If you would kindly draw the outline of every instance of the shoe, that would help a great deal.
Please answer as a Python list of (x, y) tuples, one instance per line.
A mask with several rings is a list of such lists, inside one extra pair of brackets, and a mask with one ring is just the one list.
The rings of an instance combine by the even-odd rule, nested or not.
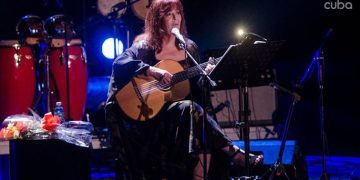
[[(245, 152), (239, 149), (237, 149), (230, 157), (231, 161), (236, 165), (245, 166)], [(250, 166), (254, 166), (252, 167), (258, 166), (263, 164), (263, 155), (255, 155), (251, 153), (249, 155), (250, 157), (249, 162)]]

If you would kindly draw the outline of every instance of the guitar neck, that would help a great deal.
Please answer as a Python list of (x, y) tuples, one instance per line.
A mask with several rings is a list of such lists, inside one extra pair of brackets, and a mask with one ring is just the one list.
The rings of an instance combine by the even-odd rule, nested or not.
[(202, 70), (200, 69), (196, 66), (191, 67), (183, 71), (177, 73), (173, 75), (171, 83), (171, 85), (173, 85), (179, 82), (195, 77), (202, 74), (204, 69), (205, 69), (208, 63), (210, 63), (209, 61), (216, 63), (219, 59), (220, 58), (215, 58), (217, 59), (212, 59), (207, 62), (205, 62), (198, 65), (202, 68)]

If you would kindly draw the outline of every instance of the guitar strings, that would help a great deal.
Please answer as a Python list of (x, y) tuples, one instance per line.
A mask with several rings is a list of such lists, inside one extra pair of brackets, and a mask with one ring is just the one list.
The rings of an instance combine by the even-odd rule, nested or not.
[(154, 81), (151, 81), (147, 83), (142, 84), (140, 87), (141, 96), (142, 95), (146, 95), (159, 89), (164, 88), (167, 86), (163, 84), (156, 80), (152, 80)]
[[(181, 73), (184, 71), (174, 74), (173, 79), (170, 83), (169, 85), (165, 84), (162, 83), (156, 80), (151, 81), (143, 84), (139, 87), (141, 96), (142, 95), (146, 95), (155, 91), (155, 90), (164, 89), (172, 86), (174, 81), (177, 82), (176, 79), (182, 80), (188, 79), (186, 78), (189, 77), (185, 75), (187, 74)], [(197, 74), (198, 72), (198, 71), (197, 67), (193, 67), (186, 70), (188, 71), (187, 73), (190, 77)], [(204, 64), (200, 64), (200, 65), (204, 70), (206, 63), (202, 63)]]
[(188, 72), (185, 74), (181, 72), (174, 74), (173, 79), (170, 83), (169, 85), (160, 83), (160, 82), (156, 80), (150, 81), (141, 85), (139, 87), (141, 95), (146, 95), (155, 91), (155, 90), (164, 89), (172, 86), (174, 81), (176, 82), (179, 81), (187, 79), (189, 76), (191, 77), (198, 74), (198, 69), (196, 68), (190, 68)]

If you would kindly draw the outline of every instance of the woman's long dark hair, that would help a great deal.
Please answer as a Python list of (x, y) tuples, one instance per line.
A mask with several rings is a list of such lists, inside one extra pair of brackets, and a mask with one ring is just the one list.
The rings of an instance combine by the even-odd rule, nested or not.
[(151, 5), (146, 16), (145, 21), (145, 31), (142, 37), (146, 39), (148, 45), (158, 52), (162, 51), (162, 46), (161, 48), (163, 38), (169, 35), (166, 30), (165, 21), (165, 15), (169, 12), (174, 8), (178, 9), (180, 12), (182, 19), (180, 27), (180, 31), (182, 35), (186, 37), (187, 36), (187, 32), (182, 3), (178, 0), (154, 0)]

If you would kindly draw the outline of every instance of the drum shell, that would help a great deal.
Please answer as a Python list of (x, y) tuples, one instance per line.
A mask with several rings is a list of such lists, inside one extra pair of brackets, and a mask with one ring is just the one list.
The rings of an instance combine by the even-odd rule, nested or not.
[(36, 78), (35, 71), (36, 73), (35, 62), (34, 57), (31, 48), (28, 46), (21, 46), (16, 43), (11, 46), (9, 46), (13, 41), (0, 41), (0, 59), (1, 63), (0, 78), (0, 83), (3, 85), (0, 89), (0, 122), (2, 122), (6, 117), (10, 115), (27, 113), (30, 111), (27, 109), (32, 107), (32, 106), (36, 90)]
[[(48, 54), (49, 60), (50, 84), (50, 88), (53, 92), (50, 98), (51, 108), (52, 110), (55, 106), (56, 101), (61, 101), (65, 111), (65, 118), (73, 120), (82, 120), (85, 109), (87, 92), (87, 83), (88, 79), (87, 68), (86, 55), (85, 51), (83, 47), (79, 45), (73, 45), (75, 46), (70, 46), (55, 48), (51, 49)], [(66, 63), (65, 55), (66, 53), (66, 47), (68, 50), (68, 78), (69, 90), (70, 108), (69, 108), (67, 88)], [(70, 113), (67, 112), (70, 110)]]

